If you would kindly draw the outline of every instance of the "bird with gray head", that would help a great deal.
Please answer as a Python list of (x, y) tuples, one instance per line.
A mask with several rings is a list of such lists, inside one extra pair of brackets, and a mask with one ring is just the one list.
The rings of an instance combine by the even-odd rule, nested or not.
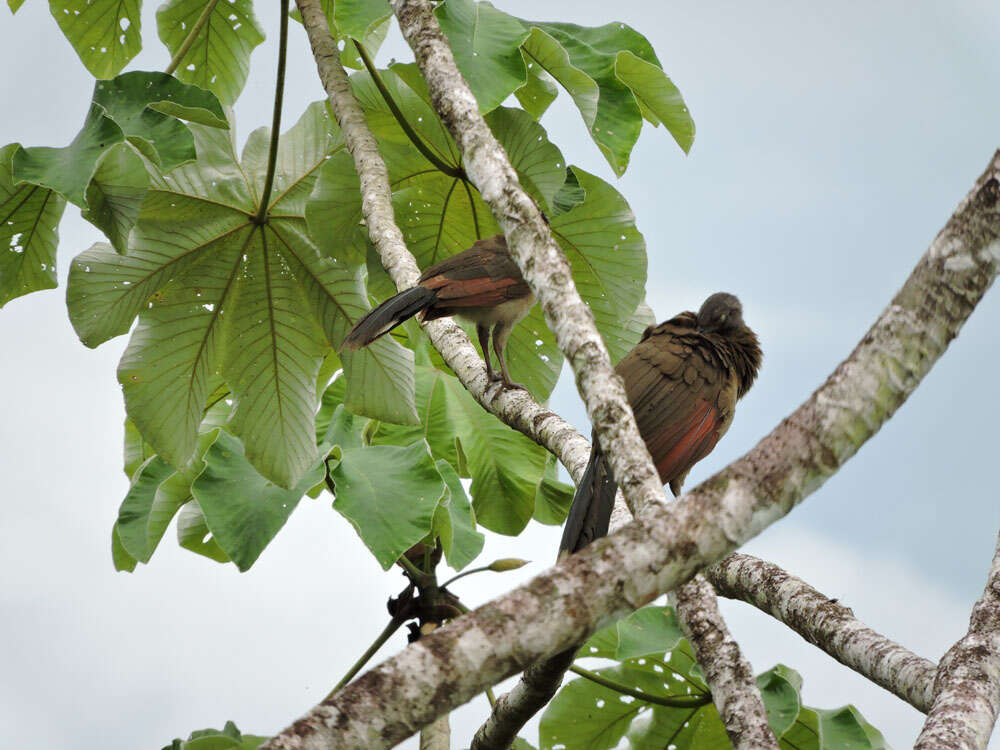
[[(763, 358), (756, 334), (743, 322), (742, 305), (736, 296), (721, 291), (708, 297), (697, 312), (684, 312), (660, 324), (647, 328), (638, 344), (615, 367), (621, 377), (641, 435), (648, 448), (661, 479), (677, 497), (692, 466), (710, 453), (731, 425), (737, 401), (751, 388)], [(590, 460), (575, 495), (564, 529), (559, 556), (577, 551), (606, 534), (617, 486), (595, 434)]]

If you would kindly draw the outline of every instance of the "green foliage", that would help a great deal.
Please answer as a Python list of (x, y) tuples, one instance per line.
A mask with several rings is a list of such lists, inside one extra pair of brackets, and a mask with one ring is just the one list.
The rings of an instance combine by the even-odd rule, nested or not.
[[(107, 234), (117, 248), (123, 249), (147, 185), (146, 168), (139, 154), (154, 165), (167, 170), (197, 157), (192, 133), (178, 118), (216, 127), (228, 127), (221, 106), (212, 94), (182, 83), (164, 73), (136, 71), (124, 74), (110, 81), (97, 80), (88, 114), (81, 130), (69, 145), (61, 148), (44, 147), (14, 148), (9, 154), (4, 150), (4, 165), (10, 157), (10, 178), (14, 184), (24, 183), (48, 189), (84, 209), (84, 216)], [(18, 209), (24, 213), (35, 203)], [(135, 149), (124, 148), (126, 142)]]
[[(371, 250), (351, 158), (324, 105), (316, 103), (279, 140), (272, 193), (264, 196), (270, 141), (267, 130), (253, 131), (239, 157), (226, 110), (245, 86), (251, 51), (264, 38), (249, 1), (170, 0), (157, 11), (157, 32), (175, 58), (169, 74), (136, 71), (97, 81), (84, 127), (67, 147), (7, 147), (0, 152), (0, 204), (9, 213), (0, 229), (13, 250), (0, 257), (0, 302), (54, 284), (55, 224), (67, 199), (109, 238), (77, 256), (71, 265), (67, 301), (72, 324), (87, 347), (132, 331), (117, 373), (126, 401), (126, 471), (131, 482), (112, 534), (112, 557), (119, 570), (149, 562), (173, 517), (182, 547), (247, 569), (302, 498), (332, 487), (335, 508), (349, 519), (381, 565), (388, 567), (413, 543), (440, 541), (449, 565), (460, 570), (479, 554), (484, 541), (476, 526), (515, 535), (531, 520), (560, 524), (572, 499), (572, 488), (558, 480), (556, 459), (479, 407), (410, 322), (362, 352), (334, 353), (351, 324), (394, 289)], [(642, 304), (646, 247), (628, 206), (611, 184), (568, 164), (537, 121), (563, 86), (577, 102), (587, 124), (616, 128), (615, 138), (593, 133), (616, 170), (623, 170), (643, 117), (680, 131), (691, 121), (643, 36), (619, 24), (596, 29), (521, 21), (482, 1), (447, 0), (435, 9), (498, 140), (504, 145), (523, 185), (547, 215), (571, 263), (575, 280), (615, 358), (635, 344), (649, 318)], [(399, 63), (384, 71), (354, 73), (351, 81), (388, 166), (394, 211), (408, 245), (425, 268), (500, 230), (463, 168), (458, 149), (433, 110), (425, 84), (413, 64)], [(537, 307), (514, 330), (506, 352), (512, 375), (544, 401), (562, 369), (562, 356)], [(375, 52), (392, 17), (386, 0), (323, 0), (344, 64), (362, 67), (353, 39)], [(109, 51), (82, 49), (84, 62), (108, 66), (104, 78), (118, 74), (139, 34), (137, 20)], [(117, 20), (133, 12), (127, 3), (102, 17)], [(71, 8), (63, 20), (77, 33), (83, 28)], [(501, 106), (514, 93), (524, 110)]]
[[(111, 78), (121, 72), (124, 67), (141, 49), (141, 0), (49, 0), (50, 11), (64, 34), (90, 73), (97, 78)], [(21, 2), (11, 4), (12, 10), (16, 11)]]
[[(648, 606), (594, 635), (581, 649), (577, 658), (592, 657), (617, 660), (617, 665), (597, 670), (595, 675), (651, 697), (646, 699), (582, 678), (571, 681), (562, 688), (543, 714), (539, 730), (540, 748), (570, 747), (585, 750), (602, 750), (615, 747), (626, 737), (631, 748), (652, 750), (666, 747), (699, 749), (727, 748), (731, 745), (689, 644), (683, 638), (674, 613), (670, 607)], [(771, 727), (783, 748), (794, 750), (833, 748), (886, 748), (882, 735), (852, 706), (831, 710), (802, 707), (800, 697), (802, 679), (794, 670), (779, 664), (757, 678)], [(662, 705), (657, 699), (666, 699), (678, 705)]]
[(501, 104), (509, 94), (523, 86), (526, 80), (524, 63), (519, 49), (529, 33), (519, 20), (496, 9), (491, 3), (472, 0), (448, 0), (437, 7), (436, 14), (458, 64), (470, 86), (483, 112), (489, 112)]
[[(207, 20), (184, 55), (178, 62), (176, 70), (178, 78), (215, 93), (224, 104), (233, 105), (245, 85), (248, 74), (250, 53), (265, 39), (264, 31), (254, 14), (251, 0), (227, 0), (216, 2)], [(177, 54), (206, 7), (206, 0), (169, 0), (157, 10), (157, 25), (160, 38), (173, 56)]]
[(558, 523), (566, 516), (564, 511), (560, 517), (552, 506), (565, 507), (572, 493), (570, 488), (555, 481), (546, 451), (520, 433), (512, 430), (480, 407), (453, 375), (435, 367), (421, 365), (416, 368), (417, 400), (420, 425), (407, 428), (383, 424), (373, 437), (376, 444), (409, 445), (415, 440), (424, 439), (435, 459), (447, 461), (460, 476), (472, 478), (470, 491), (476, 520), (488, 529), (505, 534), (518, 534), (532, 517), (542, 495), (548, 517)]
[(56, 287), (56, 247), (58, 239), (57, 226), (65, 206), (65, 200), (52, 190), (29, 183), (18, 183), (13, 174), (13, 158), (20, 147), (17, 143), (0, 148), (0, 308), (14, 298), (39, 290)]
[[(240, 164), (226, 132), (192, 124), (202, 159), (153, 178), (125, 256), (98, 245), (77, 257), (72, 266), (67, 297), (71, 320), (82, 340), (91, 347), (127, 331), (138, 313), (140, 320), (119, 368), (128, 412), (149, 443), (175, 467), (190, 460), (213, 373), (219, 369), (239, 400), (231, 427), (245, 442), (247, 457), (261, 473), (289, 489), (317, 459), (312, 433), (316, 398), (316, 378), (327, 346), (339, 344), (349, 324), (367, 309), (356, 270), (321, 254), (305, 233), (304, 204), (320, 164), (344, 145), (322, 106), (314, 104), (282, 140), (267, 225), (254, 224), (266, 163), (267, 131), (252, 133)], [(368, 410), (385, 419), (412, 420), (412, 375), (406, 368), (407, 353), (390, 341), (343, 359), (349, 376), (360, 366), (371, 389), (349, 389), (348, 405), (382, 399)]]
[(255, 750), (269, 738), (260, 736), (242, 734), (232, 721), (227, 721), (223, 730), (209, 729), (192, 731), (186, 742), (176, 738), (170, 745), (164, 746), (163, 750)]
[[(375, 55), (387, 34), (392, 15), (388, 0), (319, 0), (332, 34), (341, 48), (340, 61), (344, 66), (360, 70), (364, 65), (352, 41), (359, 41), (371, 56)], [(291, 17), (300, 22), (301, 16), (297, 8), (293, 8), (290, 13)]]
[(645, 118), (656, 127), (662, 122), (684, 152), (689, 151), (694, 139), (694, 126), (680, 93), (664, 72), (648, 40), (622, 22), (591, 28), (565, 23), (546, 23), (518, 19), (496, 9), (490, 2), (469, 0), (445, 0), (435, 10), (460, 68), (484, 112), (490, 112), (513, 93), (530, 114), (538, 119), (557, 94), (550, 77), (565, 89), (579, 109), (589, 133), (617, 175), (623, 174)]

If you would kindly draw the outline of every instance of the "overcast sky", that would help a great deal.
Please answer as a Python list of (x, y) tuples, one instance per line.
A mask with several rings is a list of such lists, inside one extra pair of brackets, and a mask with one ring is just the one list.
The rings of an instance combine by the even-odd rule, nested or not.
[[(542, 121), (568, 160), (613, 181), (631, 204), (649, 248), (648, 299), (659, 319), (696, 306), (714, 290), (737, 292), (764, 345), (765, 361), (758, 383), (741, 404), (733, 427), (714, 453), (691, 472), (690, 487), (744, 452), (812, 392), (854, 345), (892, 296), (1000, 144), (1000, 11), (993, 2), (685, 3), (506, 0), (498, 6), (523, 17), (596, 25), (623, 20), (646, 34), (688, 103), (698, 129), (693, 151), (685, 158), (663, 130), (644, 129), (626, 177), (615, 181), (565, 93)], [(273, 734), (320, 699), (385, 624), (385, 598), (403, 586), (400, 575), (384, 574), (325, 496), (304, 504), (246, 575), (178, 549), (169, 530), (151, 563), (130, 575), (112, 571), (108, 535), (128, 483), (120, 468), (123, 404), (114, 373), (125, 337), (91, 351), (78, 342), (65, 315), (64, 282), (69, 259), (102, 237), (70, 207), (60, 229), (60, 289), (15, 300), (1, 311), (0, 428), (0, 723), (7, 746), (58, 749), (158, 748), (188, 731), (234, 719), (244, 731)], [(991, 293), (907, 405), (826, 486), (747, 547), (843, 601), (871, 626), (935, 661), (965, 631), (972, 602), (980, 596), (1000, 523), (996, 470), (1000, 294)], [(70, 141), (83, 121), (93, 84), (40, 0), (29, 0), (13, 19), (0, 7), (1, 143), (62, 146)], [(743, 605), (723, 603), (731, 628), (758, 672), (781, 660), (804, 674), (806, 701), (825, 708), (852, 702), (899, 748), (913, 742), (921, 723), (918, 712), (842, 667), (771, 619)], [(457, 590), (469, 602), (485, 601), (550, 564), (560, 530), (535, 524), (518, 540), (490, 535), (484, 559), (513, 555), (536, 561), (521, 572), (468, 579)], [(240, 138), (270, 120), (278, 4), (257, 3), (270, 38), (253, 55), (250, 84), (237, 106)], [(285, 125), (322, 94), (302, 29), (292, 24)], [(154, 6), (146, 4), (143, 34), (149, 46), (129, 69), (163, 69), (169, 57), (156, 40)], [(480, 700), (454, 713), (455, 747), (463, 746), (486, 714)], [(565, 376), (551, 405), (584, 430), (583, 406)], [(395, 30), (378, 61), (411, 58)], [(384, 655), (403, 646), (397, 637)]]

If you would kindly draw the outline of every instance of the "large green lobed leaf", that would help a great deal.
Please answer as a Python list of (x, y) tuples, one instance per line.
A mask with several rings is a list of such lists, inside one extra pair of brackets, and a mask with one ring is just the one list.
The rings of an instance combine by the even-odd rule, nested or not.
[[(191, 458), (214, 373), (219, 372), (233, 391), (237, 407), (230, 427), (243, 442), (247, 459), (265, 476), (286, 488), (295, 487), (317, 458), (313, 420), (317, 404), (317, 376), (329, 346), (338, 346), (349, 325), (367, 307), (357, 270), (321, 255), (306, 233), (304, 207), (320, 166), (344, 145), (323, 104), (317, 102), (281, 140), (267, 224), (254, 223), (266, 166), (266, 131), (250, 137), (242, 161), (238, 160), (228, 131), (191, 124), (200, 160), (154, 176), (124, 256), (98, 245), (74, 259), (67, 296), (71, 322), (89, 347), (128, 331), (137, 315), (140, 321), (118, 368), (129, 414), (144, 437), (172, 466), (183, 467)], [(345, 362), (349, 380), (362, 367), (379, 402), (367, 405), (361, 396), (354, 397), (381, 419), (413, 420), (412, 354), (390, 340)]]
[(655, 126), (663, 123), (685, 153), (690, 150), (694, 135), (694, 124), (676, 86), (668, 79), (647, 39), (624, 23), (613, 23), (598, 27), (585, 27), (572, 24), (540, 22), (519, 19), (497, 10), (490, 2), (470, 0), (446, 0), (435, 9), (459, 66), (483, 112), (490, 112), (514, 93), (531, 116), (540, 118), (557, 93), (551, 78), (566, 90), (578, 108), (590, 135), (616, 173), (623, 174), (645, 118)]

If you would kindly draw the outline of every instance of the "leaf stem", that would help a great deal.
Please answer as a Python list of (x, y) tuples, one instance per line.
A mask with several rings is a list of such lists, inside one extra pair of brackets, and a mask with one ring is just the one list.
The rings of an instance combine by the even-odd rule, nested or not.
[(387, 105), (400, 126), (419, 152), (440, 171), (449, 176), (463, 181), (468, 180), (463, 168), (450, 165), (441, 160), (423, 141), (413, 129), (392, 97), (378, 71), (364, 46), (357, 39), (352, 39), (362, 61)]
[(402, 618), (393, 618), (375, 640), (335, 686), (326, 697), (326, 701), (331, 698), (356, 675), (378, 650), (395, 632), (406, 620)]
[(416, 585), (426, 585), (433, 576), (421, 570), (403, 554), (397, 561), (400, 565), (407, 573)]
[(281, 0), (281, 10), (280, 33), (274, 108), (269, 149), (266, 177), (257, 214), (252, 220), (253, 224), (261, 225), (267, 222), (268, 203), (273, 185), (280, 132), (281, 114), (283, 98), (287, 51), (289, 0)]
[(218, 0), (208, 0), (204, 9), (192, 27), (165, 70), (166, 73), (172, 75), (179, 65), (194, 43), (197, 37), (207, 23)]
[(711, 702), (711, 695), (707, 693), (696, 696), (684, 696), (668, 697), (654, 695), (609, 679), (589, 670), (573, 665), (569, 670), (597, 684), (620, 693), (631, 696), (649, 703), (677, 708), (696, 708)]
[(441, 588), (445, 588), (452, 583), (464, 577), (475, 573), (487, 571), (491, 569), (490, 565), (484, 566), (466, 570), (455, 575), (443, 583), (441, 584)]

